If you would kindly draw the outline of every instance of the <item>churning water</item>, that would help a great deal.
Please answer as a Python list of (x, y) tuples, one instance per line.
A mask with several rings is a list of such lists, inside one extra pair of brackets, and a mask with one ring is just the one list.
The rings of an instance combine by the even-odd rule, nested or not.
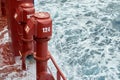
[(51, 14), (53, 21), (53, 34), (52, 38), (49, 43), (49, 49), (52, 54), (56, 60), (61, 69), (66, 76), (68, 80), (120, 80), (120, 0), (35, 0), (35, 6), (37, 11), (41, 11), (48, 12)]

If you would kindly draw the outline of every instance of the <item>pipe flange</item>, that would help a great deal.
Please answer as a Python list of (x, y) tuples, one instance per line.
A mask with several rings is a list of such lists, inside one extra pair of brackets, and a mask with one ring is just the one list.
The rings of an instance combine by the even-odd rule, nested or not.
[(50, 55), (49, 54), (45, 57), (44, 58), (42, 57), (38, 57), (37, 58), (36, 53), (34, 53), (33, 56), (37, 61), (41, 62), (45, 62), (49, 60), (50, 59)]

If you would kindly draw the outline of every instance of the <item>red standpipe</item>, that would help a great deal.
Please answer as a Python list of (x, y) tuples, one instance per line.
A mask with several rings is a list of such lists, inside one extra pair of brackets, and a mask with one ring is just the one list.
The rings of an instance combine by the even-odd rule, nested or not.
[(21, 40), (19, 36), (19, 32), (21, 32), (19, 28), (22, 26), (18, 24), (14, 17), (16, 10), (16, 9), (19, 5), (20, 4), (24, 2), (33, 3), (34, 3), (34, 0), (6, 0), (6, 11), (8, 22), (8, 26), (9, 32), (11, 39), (11, 43), (13, 54), (15, 54), (15, 56), (19, 56), (20, 55), (19, 52), (21, 49)]
[[(36, 51), (36, 55), (35, 60), (36, 58), (36, 65), (37, 73), (36, 71), (37, 75), (37, 79), (35, 80), (54, 80), (53, 76), (49, 73), (48, 74), (48, 69), (47, 71), (48, 67), (47, 62), (50, 57), (48, 53), (48, 48), (47, 50), (48, 46), (47, 48), (48, 44), (48, 42), (47, 41), (43, 42), (41, 40), (41, 43), (39, 39), (38, 41), (36, 41), (37, 46), (36, 44), (37, 50)], [(41, 53), (42, 53), (42, 54), (41, 55)]]
[[(30, 17), (30, 15), (34, 14), (35, 11), (33, 3), (28, 3), (24, 2), (26, 3), (21, 3), (17, 9), (16, 8), (16, 12), (14, 16), (14, 17), (18, 23), (19, 25), (20, 23), (20, 29), (18, 29), (22, 32), (19, 32), (19, 35), (21, 40), (21, 44), (22, 50), (21, 48), (20, 54), (22, 57), (22, 69), (25, 70), (26, 70), (25, 60), (27, 56), (34, 53), (33, 46), (34, 48), (33, 41), (33, 36), (31, 35), (26, 35), (25, 28), (26, 25), (28, 20)], [(28, 28), (27, 30), (29, 30)]]
[[(37, 79), (35, 80), (54, 80), (53, 76), (49, 73), (48, 72), (47, 68), (48, 69), (47, 61), (50, 59), (50, 54), (48, 54), (48, 42), (50, 39), (52, 35), (52, 19), (51, 19), (49, 14), (46, 12), (38, 12), (40, 13), (35, 13), (30, 19), (28, 22), (27, 27), (26, 25), (26, 29), (28, 28), (33, 30), (32, 32), (34, 36), (34, 40), (36, 41), (36, 54), (35, 52), (34, 56), (36, 60), (36, 68), (37, 70), (36, 69)], [(29, 35), (29, 31), (25, 31), (28, 33)], [(31, 24), (32, 23), (34, 24)]]
[(16, 6), (17, 8), (17, 1), (15, 0), (6, 0), (7, 6), (6, 10), (7, 12), (8, 26), (10, 36), (11, 40), (12, 51), (17, 57), (19, 54), (19, 49), (20, 51), (19, 43), (19, 39), (20, 39), (17, 33), (18, 33), (17, 30), (17, 29), (19, 26), (15, 20), (14, 18), (15, 10)]

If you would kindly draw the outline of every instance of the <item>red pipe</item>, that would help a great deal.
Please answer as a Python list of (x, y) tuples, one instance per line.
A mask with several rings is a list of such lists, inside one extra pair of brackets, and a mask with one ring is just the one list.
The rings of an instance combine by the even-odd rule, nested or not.
[(8, 25), (9, 33), (11, 37), (11, 40), (12, 50), (15, 55), (15, 56), (19, 56), (20, 55), (19, 52), (21, 49), (20, 45), (21, 47), (21, 40), (19, 36), (19, 34), (20, 30), (18, 33), (18, 31), (20, 28), (21, 27), (17, 22), (14, 17), (16, 9), (20, 3), (25, 2), (32, 2), (33, 4), (34, 0), (18, 0), (20, 1), (16, 0), (6, 0), (6, 9), (7, 13)]
[(17, 1), (15, 0), (6, 0), (7, 6), (6, 10), (7, 12), (8, 25), (9, 33), (11, 37), (11, 40), (12, 50), (15, 55), (18, 56), (19, 54), (20, 47), (18, 46), (20, 46), (19, 43), (20, 38), (19, 37), (17, 33), (18, 33), (17, 30), (18, 27), (20, 27), (17, 23), (15, 19), (14, 20), (15, 9), (17, 6)]
[(25, 70), (26, 70), (25, 60), (28, 55), (33, 54), (34, 50), (33, 49), (34, 44), (33, 46), (33, 36), (31, 34), (27, 34), (26, 30), (27, 31), (30, 29), (28, 28), (25, 29), (25, 27), (27, 23), (27, 21), (28, 21), (30, 17), (27, 16), (29, 16), (33, 14), (34, 14), (35, 10), (33, 4), (34, 3), (28, 3), (24, 2), (23, 4), (22, 2), (16, 10), (15, 16), (14, 16), (17, 22), (21, 25), (19, 30), (17, 31), (21, 33), (20, 34), (19, 36), (21, 40), (21, 46), (22, 44), (21, 48), (22, 47), (20, 51), (22, 58), (22, 69)]
[[(47, 55), (48, 57), (48, 42), (40, 43), (42, 42), (37, 41), (36, 44), (37, 49), (36, 50), (37, 54), (36, 52), (36, 56), (38, 56), (42, 58), (46, 57)], [(38, 71), (37, 69), (37, 75), (39, 75), (39, 73), (43, 72), (47, 72), (47, 61), (42, 62), (38, 61), (37, 62), (37, 67)]]
[(37, 71), (36, 69), (37, 73), (36, 71), (37, 79), (35, 80), (54, 80), (53, 76), (49, 73), (48, 74), (47, 67), (48, 69), (47, 61), (49, 60), (50, 56), (48, 53), (48, 40), (49, 42), (51, 35), (52, 37), (52, 21), (49, 14), (46, 12), (38, 12), (40, 13), (35, 13), (35, 14), (31, 16), (30, 20), (29, 20), (27, 25), (26, 28), (27, 30), (27, 26), (30, 30), (26, 33), (30, 34), (30, 32), (32, 33), (33, 31), (34, 39), (36, 42), (36, 54), (34, 54), (34, 56), (36, 60), (36, 67)]
[[(37, 80), (45, 80), (47, 79), (42, 79), (42, 77), (43, 75), (41, 74), (45, 73), (45, 75), (48, 75), (47, 70), (47, 65), (48, 67), (47, 63), (47, 59), (48, 61), (47, 56), (49, 55), (48, 52), (48, 42), (47, 41), (45, 42), (36, 41), (36, 49), (37, 47), (36, 52), (36, 56), (40, 56), (38, 57), (42, 59), (37, 60), (36, 62), (37, 76)], [(50, 80), (49, 78), (48, 80)], [(45, 60), (45, 58), (46, 58), (46, 59)], [(42, 62), (42, 60), (43, 60), (43, 61)], [(45, 78), (45, 77), (44, 76), (44, 78)]]
[(36, 65), (37, 73), (36, 71), (37, 79), (35, 80), (54, 80), (53, 76), (51, 75), (53, 74), (48, 73), (47, 67), (48, 68), (47, 62), (50, 57), (50, 55), (48, 53), (48, 40), (42, 41), (44, 40), (39, 39), (35, 39), (36, 41), (36, 46), (37, 50), (36, 48), (36, 53), (34, 57), (35, 57), (36, 61)]

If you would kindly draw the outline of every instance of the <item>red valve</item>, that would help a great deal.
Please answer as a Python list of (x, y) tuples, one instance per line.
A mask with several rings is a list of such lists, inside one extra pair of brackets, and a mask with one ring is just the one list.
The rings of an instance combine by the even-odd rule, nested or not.
[(35, 35), (37, 38), (48, 38), (49, 39), (52, 35), (52, 19), (51, 19), (49, 14), (46, 12), (38, 12), (40, 13), (35, 13), (37, 14), (33, 15), (37, 22), (36, 28), (37, 26), (36, 30)]
[(21, 45), (19, 44), (20, 38), (18, 31), (20, 32), (22, 30), (18, 29), (20, 28), (20, 26), (15, 19), (14, 16), (16, 12), (16, 8), (18, 8), (18, 6), (22, 3), (32, 3), (35, 1), (33, 0), (3, 0), (1, 1), (5, 1), (6, 11), (7, 15), (6, 13), (7, 19), (9, 32), (11, 40), (12, 51), (14, 55), (15, 53), (15, 56), (19, 56), (20, 54), (19, 55), (19, 50), (21, 50), (21, 46), (20, 48)]
[(49, 13), (45, 12), (38, 12), (40, 13), (36, 13), (32, 15), (25, 28), (25, 30), (27, 34), (31, 34), (34, 35), (35, 38), (39, 38), (43, 41), (44, 39), (45, 41), (50, 39), (52, 35), (52, 19), (50, 17)]
[(24, 29), (26, 24), (31, 15), (34, 14), (35, 10), (33, 4), (31, 3), (23, 3), (19, 5), (18, 9), (17, 9), (15, 14), (14, 17), (19, 24), (21, 25), (18, 30), (19, 35), (21, 38), (21, 43), (22, 47), (21, 45), (22, 49), (20, 53), (22, 57), (22, 69), (25, 70), (26, 70), (25, 59), (27, 55), (28, 57), (28, 55), (33, 53), (34, 52), (33, 47), (33, 36), (29, 34), (28, 36), (25, 31), (25, 30), (29, 30), (28, 26), (24, 31)]
[(48, 65), (47, 67), (47, 61), (49, 60), (50, 56), (50, 54), (48, 54), (48, 42), (50, 39), (52, 35), (52, 20), (49, 14), (50, 13), (44, 12), (38, 12), (40, 13), (36, 13), (32, 16), (31, 17), (27, 24), (27, 26), (25, 28), (26, 33), (30, 34), (33, 33), (34, 37), (35, 42), (36, 40), (36, 53), (34, 55), (35, 58), (37, 63), (36, 62), (37, 72), (37, 80), (54, 80), (53, 76), (52, 75), (48, 73), (47, 69)]
[(18, 23), (27, 23), (27, 22), (31, 15), (35, 12), (34, 5), (31, 3), (21, 3), (23, 4), (19, 5), (19, 7), (18, 7), (14, 16), (14, 17)]

